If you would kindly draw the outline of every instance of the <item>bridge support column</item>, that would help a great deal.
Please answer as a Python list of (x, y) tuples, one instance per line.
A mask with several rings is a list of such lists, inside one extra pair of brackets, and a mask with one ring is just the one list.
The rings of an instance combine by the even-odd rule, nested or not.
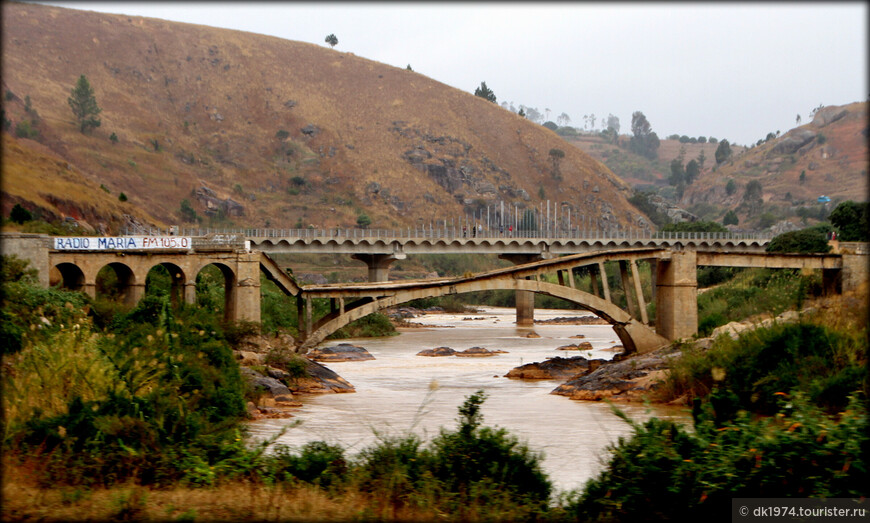
[(635, 293), (640, 311), (640, 319), (644, 325), (648, 325), (649, 321), (646, 307), (646, 303), (643, 294), (641, 281), (636, 262), (633, 258), (630, 262), (630, 266), (635, 289)]
[(637, 320), (638, 314), (635, 297), (632, 295), (634, 294), (630, 280), (634, 275), (630, 277), (628, 274), (628, 263), (624, 260), (619, 260), (619, 266), (622, 286), (625, 296), (630, 315)]
[[(526, 290), (515, 290), (516, 316), (516, 326), (529, 327), (534, 325), (534, 292)], [(517, 265), (543, 260), (545, 256), (538, 254), (503, 254), (498, 257), (507, 260)]]
[(598, 265), (598, 269), (602, 280), (602, 286), (605, 300), (611, 303), (611, 298), (609, 286), (608, 279), (604, 263), (599, 261)]
[(870, 273), (870, 267), (868, 267), (866, 249), (868, 248), (866, 243), (860, 244), (856, 243), (848, 245), (854, 245), (857, 247), (852, 247), (852, 252), (842, 252), (843, 268), (841, 272), (841, 285), (843, 293), (857, 290), (861, 287), (867, 285)]
[(140, 284), (130, 284), (125, 287), (124, 292), (124, 302), (127, 307), (135, 307), (145, 294), (145, 283)]
[(676, 251), (672, 252), (670, 259), (659, 259), (656, 265), (656, 332), (668, 340), (673, 340), (693, 336), (697, 331), (698, 316), (697, 307), (697, 254), (695, 250), (689, 251)]
[(374, 254), (356, 253), (351, 256), (352, 258), (366, 263), (368, 267), (368, 278), (369, 282), (384, 282), (388, 281), (389, 266), (392, 262), (406, 258), (406, 254), (402, 253), (384, 254)]
[(184, 285), (184, 302), (191, 305), (196, 303), (196, 283), (188, 281)]
[(259, 253), (239, 253), (237, 267), (237, 282), (232, 293), (232, 312), (227, 319), (234, 321), (249, 321), (259, 323), (261, 318), (260, 297), (260, 274)]

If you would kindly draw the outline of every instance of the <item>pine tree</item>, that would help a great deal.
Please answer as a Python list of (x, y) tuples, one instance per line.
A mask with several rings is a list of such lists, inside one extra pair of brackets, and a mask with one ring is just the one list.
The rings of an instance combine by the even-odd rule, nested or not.
[(85, 133), (92, 129), (100, 126), (101, 122), (96, 116), (102, 111), (98, 106), (92, 89), (85, 75), (81, 75), (77, 83), (75, 88), (71, 90), (71, 97), (67, 100), (80, 126), (80, 132)]
[(481, 86), (475, 89), (474, 95), (488, 100), (494, 103), (497, 103), (496, 97), (493, 91), (486, 86), (485, 82), (481, 82)]

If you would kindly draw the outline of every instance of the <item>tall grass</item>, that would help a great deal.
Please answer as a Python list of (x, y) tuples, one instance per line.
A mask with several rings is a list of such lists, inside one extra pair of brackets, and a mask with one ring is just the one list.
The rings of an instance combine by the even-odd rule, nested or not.
[(821, 276), (816, 272), (804, 275), (797, 271), (789, 270), (751, 269), (739, 273), (731, 280), (698, 295), (699, 336), (709, 335), (716, 327), (763, 313), (777, 315), (787, 310), (801, 305), (808, 295), (821, 293)]

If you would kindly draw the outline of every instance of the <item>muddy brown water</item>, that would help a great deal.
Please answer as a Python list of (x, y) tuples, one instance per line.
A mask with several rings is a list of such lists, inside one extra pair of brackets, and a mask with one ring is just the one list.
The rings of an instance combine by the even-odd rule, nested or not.
[[(294, 418), (261, 420), (248, 423), (252, 443), (264, 440), (297, 420), (302, 423), (286, 431), (276, 442), (296, 448), (310, 441), (319, 440), (343, 446), (351, 456), (378, 441), (378, 436), (397, 436), (412, 432), (427, 440), (438, 434), (440, 427), (455, 429), (459, 406), (470, 394), (482, 389), (488, 396), (482, 407), (485, 425), (505, 428), (533, 450), (544, 454), (542, 465), (557, 490), (564, 491), (579, 488), (603, 468), (607, 445), (630, 433), (630, 427), (613, 413), (608, 403), (577, 401), (549, 393), (561, 382), (550, 380), (527, 381), (504, 378), (505, 373), (517, 366), (557, 356), (568, 357), (580, 354), (588, 357), (609, 359), (616, 353), (609, 349), (620, 342), (610, 325), (537, 325), (533, 328), (517, 328), (513, 309), (487, 307), (470, 314), (429, 314), (409, 320), (432, 327), (403, 330), (399, 336), (324, 342), (324, 347), (346, 341), (366, 348), (376, 360), (332, 363), (326, 365), (354, 385), (357, 393), (297, 396), (303, 406), (293, 410)], [(637, 422), (654, 416), (687, 422), (691, 419), (686, 409), (638, 404), (615, 404)], [(459, 351), (476, 346), (508, 352), (489, 357), (421, 357), (416, 352), (445, 345)], [(537, 309), (534, 314), (537, 320), (588, 315), (580, 311)], [(576, 343), (578, 333), (593, 345), (593, 351), (557, 351), (558, 347)], [(525, 338), (533, 330), (540, 338)]]

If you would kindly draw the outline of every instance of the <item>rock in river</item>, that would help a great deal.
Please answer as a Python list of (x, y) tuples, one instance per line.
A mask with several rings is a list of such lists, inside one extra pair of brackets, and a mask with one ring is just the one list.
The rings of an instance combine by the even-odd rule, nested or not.
[(458, 357), (487, 357), (496, 355), (498, 353), (503, 353), (506, 351), (498, 351), (500, 350), (493, 351), (480, 347), (472, 347), (461, 352), (457, 352), (455, 355)]
[(334, 346), (312, 349), (305, 355), (308, 359), (316, 361), (331, 362), (362, 361), (375, 359), (365, 348), (345, 343)]
[(581, 356), (576, 356), (570, 358), (554, 357), (541, 362), (529, 363), (513, 369), (505, 376), (509, 378), (530, 379), (570, 379), (585, 374), (594, 370), (606, 360), (598, 359), (589, 360)]
[(592, 344), (587, 341), (583, 341), (578, 344), (561, 346), (556, 349), (557, 350), (569, 351), (570, 350), (592, 350), (593, 348)]
[(454, 349), (447, 347), (438, 347), (436, 348), (423, 350), (417, 353), (417, 356), (437, 357), (446, 356), (451, 356), (456, 354), (456, 351)]

